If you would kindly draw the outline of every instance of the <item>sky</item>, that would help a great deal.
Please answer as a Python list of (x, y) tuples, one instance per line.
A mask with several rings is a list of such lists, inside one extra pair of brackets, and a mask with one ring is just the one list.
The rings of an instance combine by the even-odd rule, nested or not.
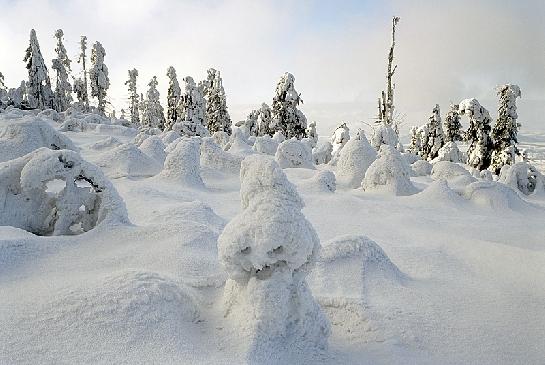
[[(166, 72), (169, 65), (176, 67), (179, 79), (189, 74), (197, 80), (205, 78), (207, 68), (213, 67), (221, 71), (232, 117), (237, 121), (263, 102), (271, 103), (277, 81), (287, 70), (295, 76), (297, 89), (304, 101), (302, 108), (309, 120), (317, 121), (319, 133), (330, 133), (336, 124), (346, 120), (353, 127), (366, 127), (376, 115), (377, 98), (386, 85), (385, 75), (392, 16), (399, 16), (396, 51), (396, 109), (404, 128), (425, 123), (435, 104), (440, 104), (444, 116), (450, 104), (474, 96), (495, 116), (497, 107), (496, 86), (505, 83), (519, 84), (523, 92), (519, 104), (519, 120), (527, 130), (545, 131), (545, 124), (541, 116), (545, 114), (545, 0), (405, 0), (363, 1), (213, 0), (194, 1), (180, 0), (70, 0), (0, 0), (0, 69), (8, 86), (14, 87), (27, 77), (23, 59), (31, 28), (36, 29), (42, 52), (49, 68), (54, 57), (55, 40), (53, 34), (58, 27), (64, 30), (66, 47), (72, 60), (77, 60), (79, 35), (86, 35), (91, 44), (99, 40), (107, 51), (105, 61), (110, 71), (110, 100), (116, 111), (127, 107), (127, 69), (139, 69), (139, 91), (144, 93), (152, 76), (159, 76), (159, 90), (164, 98), (168, 86)], [(72, 62), (73, 75), (81, 73), (80, 64)]]

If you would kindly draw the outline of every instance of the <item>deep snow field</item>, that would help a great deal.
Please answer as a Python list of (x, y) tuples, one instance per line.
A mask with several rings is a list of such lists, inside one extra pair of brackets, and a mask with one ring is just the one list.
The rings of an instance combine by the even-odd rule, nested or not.
[[(70, 236), (38, 236), (10, 226), (0, 226), (0, 364), (137, 364), (269, 364), (545, 364), (545, 194), (524, 195), (511, 189), (466, 191), (450, 181), (434, 180), (430, 175), (410, 178), (420, 192), (409, 196), (392, 196), (339, 186), (334, 193), (323, 186), (317, 176), (322, 170), (336, 170), (332, 165), (318, 165), (316, 169), (288, 168), (283, 170), (305, 202), (303, 213), (317, 232), (322, 246), (316, 265), (306, 279), (313, 294), (332, 326), (328, 349), (318, 349), (298, 341), (270, 341), (250, 330), (240, 330), (245, 316), (224, 316), (223, 295), (227, 275), (218, 260), (217, 240), (226, 224), (241, 211), (239, 172), (200, 166), (203, 186), (169, 178), (149, 155), (161, 153), (148, 143), (148, 156), (137, 148), (121, 153), (116, 145), (133, 141), (136, 132), (127, 128), (102, 126), (82, 132), (64, 132), (85, 160), (100, 166), (126, 204), (130, 223), (105, 223), (83, 234)], [(520, 136), (535, 165), (543, 171), (545, 156), (545, 133)], [(0, 129), (15, 121), (0, 114)], [(58, 130), (61, 124), (45, 117), (41, 119)]]

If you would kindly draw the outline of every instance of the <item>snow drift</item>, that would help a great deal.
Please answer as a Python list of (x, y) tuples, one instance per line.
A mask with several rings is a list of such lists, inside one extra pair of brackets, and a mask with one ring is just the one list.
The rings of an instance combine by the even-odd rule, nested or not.
[(112, 178), (129, 177), (147, 177), (155, 175), (161, 171), (161, 164), (147, 155), (135, 145), (131, 143), (123, 144), (105, 152), (97, 159), (96, 164), (103, 169), (108, 176)]
[(200, 174), (200, 144), (198, 138), (184, 138), (177, 143), (175, 148), (169, 152), (165, 160), (163, 169), (159, 175), (161, 178), (193, 187), (205, 187)]

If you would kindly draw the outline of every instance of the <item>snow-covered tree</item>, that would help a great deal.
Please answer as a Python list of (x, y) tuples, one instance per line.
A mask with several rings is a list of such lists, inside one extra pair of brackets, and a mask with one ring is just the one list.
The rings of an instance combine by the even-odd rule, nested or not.
[(201, 91), (196, 85), (192, 77), (188, 76), (184, 78), (185, 86), (177, 107), (178, 119), (178, 123), (182, 124), (180, 131), (187, 135), (202, 135), (203, 133), (207, 134), (206, 124), (207, 126), (206, 113), (206, 104)]
[(0, 71), (0, 108), (5, 107), (8, 103), (8, 93), (5, 86), (4, 81), (4, 76)]
[(397, 134), (394, 130), (391, 125), (386, 122), (382, 121), (377, 124), (373, 127), (373, 133), (370, 140), (371, 145), (378, 151), (384, 143), (385, 144), (396, 148), (401, 152), (403, 152), (403, 146), (399, 143), (399, 139)]
[(298, 105), (303, 102), (299, 94), (294, 87), (295, 77), (287, 71), (281, 78), (277, 85), (275, 96), (272, 105), (272, 114), (274, 129), (281, 130), (288, 140), (295, 136), (298, 139), (306, 137), (307, 121), (305, 115), (298, 109)]
[(173, 125), (177, 122), (178, 117), (177, 110), (178, 103), (181, 95), (181, 89), (177, 77), (176, 71), (174, 67), (170, 66), (167, 71), (167, 75), (169, 79), (169, 87), (167, 93), (167, 116), (165, 126), (165, 130), (168, 131), (172, 130)]
[(431, 160), (438, 156), (438, 152), (444, 144), (444, 135), (442, 127), (442, 123), (440, 113), (440, 109), (438, 103), (434, 108), (427, 124), (427, 128), (428, 136), (426, 145), (422, 145), (421, 148), (422, 153), (421, 156), (425, 159)]
[(129, 102), (130, 120), (133, 125), (140, 126), (140, 116), (139, 95), (137, 91), (137, 84), (138, 70), (133, 69), (128, 71), (129, 79), (124, 84), (128, 86), (129, 98)]
[(248, 115), (245, 120), (239, 121), (234, 125), (239, 128), (247, 138), (250, 136), (258, 136), (258, 124), (259, 110), (252, 110)]
[(445, 142), (454, 142), (463, 140), (463, 136), (462, 125), (460, 121), (459, 106), (455, 104), (451, 104), (450, 109), (446, 117), (444, 122), (444, 126)]
[(272, 111), (270, 107), (266, 103), (262, 103), (261, 107), (260, 107), (257, 119), (257, 136), (264, 136), (266, 135), (273, 136), (275, 131), (271, 128), (273, 123), (272, 118)]
[(206, 111), (207, 127), (210, 133), (213, 133), (217, 131), (224, 131), (231, 135), (231, 120), (227, 108), (226, 97), (221, 78), (220, 71), (210, 68), (207, 72), (208, 75), (206, 80), (202, 84), (202, 91), (206, 101)]
[(160, 95), (157, 89), (158, 82), (156, 76), (154, 76), (148, 84), (149, 88), (147, 92), (144, 107), (144, 113), (142, 121), (142, 125), (146, 127), (164, 129), (165, 120), (163, 108), (160, 103)]
[[(390, 127), (395, 127), (396, 131), (398, 128), (394, 122), (394, 95), (395, 85), (392, 80), (398, 65), (393, 65), (394, 60), (395, 38), (396, 27), (400, 19), (399, 17), (392, 17), (392, 41), (388, 56), (387, 81), (387, 92), (382, 91), (381, 96), (378, 101), (378, 122)], [(393, 128), (394, 132), (396, 132)]]
[(69, 81), (69, 73), (71, 69), (70, 65), (72, 61), (68, 58), (66, 49), (62, 39), (64, 34), (62, 29), (58, 29), (55, 33), (55, 37), (57, 38), (57, 45), (55, 49), (58, 58), (53, 59), (53, 63), (52, 68), (57, 72), (56, 83), (56, 87), (54, 95), (54, 108), (59, 112), (65, 111), (72, 103), (72, 87)]
[(491, 134), (494, 141), (494, 147), (492, 167), (497, 175), (504, 165), (511, 165), (515, 163), (515, 154), (518, 154), (517, 143), (517, 134), (520, 125), (517, 122), (518, 115), (517, 112), (516, 99), (522, 95), (520, 89), (517, 85), (508, 84), (497, 87), (497, 94), (499, 98), (498, 118)]
[(106, 54), (105, 50), (100, 42), (96, 42), (93, 46), (91, 56), (92, 69), (89, 71), (89, 75), (91, 90), (91, 96), (98, 98), (98, 104), (97, 108), (103, 115), (105, 111), (106, 101), (106, 96), (110, 83), (108, 76), (108, 69), (104, 62), (104, 58)]
[(490, 136), (491, 126), (491, 119), (489, 113), (475, 98), (463, 100), (459, 105), (460, 114), (469, 116), (470, 125), (466, 133), (465, 139), (470, 143), (467, 153), (467, 164), (479, 170), (487, 169), (490, 166), (493, 147), (493, 143)]
[(416, 126), (412, 126), (410, 129), (410, 137), (411, 139), (410, 144), (408, 148), (408, 151), (415, 154), (419, 154), (421, 147), (420, 143), (420, 139), (419, 128)]
[(316, 122), (311, 122), (307, 128), (306, 133), (307, 137), (311, 142), (311, 146), (312, 148), (316, 147), (318, 140), (318, 135), (316, 129)]
[(1, 71), (0, 73), (0, 90), (4, 90), (6, 89), (5, 85), (4, 76)]
[(334, 132), (332, 136), (330, 137), (330, 141), (332, 145), (332, 159), (335, 163), (338, 157), (340, 152), (346, 143), (350, 140), (350, 136), (349, 129), (345, 122), (337, 127)]
[(30, 108), (53, 108), (53, 94), (47, 69), (42, 56), (36, 34), (35, 30), (33, 28), (30, 33), (30, 44), (26, 51), (24, 59), (28, 71), (29, 79), (27, 85), (27, 95)]
[(87, 36), (81, 36), (80, 43), (80, 53), (78, 59), (78, 63), (82, 64), (83, 73), (82, 77), (74, 80), (74, 91), (78, 99), (78, 102), (84, 111), (88, 111), (89, 109), (88, 85), (87, 80), (86, 55), (87, 43)]

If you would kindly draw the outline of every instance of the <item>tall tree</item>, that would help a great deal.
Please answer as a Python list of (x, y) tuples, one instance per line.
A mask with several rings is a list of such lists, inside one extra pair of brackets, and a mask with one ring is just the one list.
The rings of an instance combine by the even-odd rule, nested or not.
[(185, 86), (184, 91), (180, 97), (177, 109), (178, 119), (182, 124), (182, 128), (181, 132), (187, 135), (197, 135), (202, 136), (208, 134), (206, 117), (206, 103), (201, 91), (195, 83), (192, 77), (188, 76), (184, 78)]
[(29, 79), (27, 86), (28, 98), (29, 106), (32, 108), (40, 108), (40, 109), (53, 107), (53, 94), (47, 69), (42, 56), (36, 34), (35, 30), (33, 28), (30, 33), (30, 44), (26, 51), (24, 60), (28, 71)]
[(387, 92), (383, 91), (378, 101), (378, 109), (379, 113), (378, 117), (378, 121), (383, 123), (394, 128), (394, 95), (395, 85), (392, 80), (398, 65), (393, 65), (394, 60), (395, 38), (396, 27), (400, 19), (399, 17), (392, 17), (392, 41), (388, 56), (387, 79)]
[(468, 115), (470, 123), (465, 138), (470, 144), (467, 153), (467, 164), (479, 170), (485, 170), (490, 166), (493, 147), (493, 143), (490, 136), (491, 126), (491, 119), (489, 113), (475, 98), (463, 100), (459, 105), (461, 115)]
[(110, 82), (108, 76), (108, 69), (104, 62), (104, 58), (106, 53), (100, 42), (96, 42), (93, 46), (91, 56), (92, 69), (89, 71), (89, 75), (91, 90), (91, 96), (98, 98), (98, 104), (97, 109), (104, 115), (105, 110), (107, 90), (110, 86)]
[(275, 125), (275, 129), (283, 132), (287, 139), (294, 137), (301, 139), (306, 136), (307, 121), (305, 115), (297, 108), (302, 101), (299, 93), (295, 90), (294, 86), (295, 78), (291, 73), (286, 72), (279, 81), (276, 88), (275, 97), (273, 98), (272, 109), (273, 124)]
[(58, 29), (55, 33), (55, 37), (57, 38), (57, 45), (55, 49), (57, 56), (52, 62), (53, 62), (52, 68), (55, 70), (57, 75), (56, 80), (56, 87), (54, 95), (54, 104), (55, 110), (61, 112), (66, 110), (72, 103), (72, 86), (68, 80), (69, 76), (68, 74), (71, 70), (70, 66), (71, 62), (67, 55), (67, 52), (62, 40), (64, 34), (62, 29)]
[(144, 112), (142, 121), (142, 125), (146, 127), (157, 128), (164, 130), (165, 120), (163, 108), (160, 103), (160, 95), (157, 89), (158, 82), (156, 76), (154, 76), (148, 84), (149, 88), (146, 95), (146, 100), (144, 106)]
[(424, 154), (422, 156), (431, 160), (437, 157), (438, 153), (440, 149), (444, 144), (444, 136), (441, 119), (440, 112), (440, 108), (438, 104), (436, 104), (429, 119), (427, 126), (428, 135), (427, 144), (426, 146), (421, 146), (424, 150)]
[(520, 125), (517, 121), (518, 117), (516, 103), (516, 99), (521, 96), (521, 92), (519, 86), (511, 84), (498, 86), (497, 91), (499, 98), (498, 118), (490, 136), (494, 139), (494, 147), (492, 167), (497, 175), (504, 165), (511, 165), (515, 163), (515, 155), (519, 153), (517, 146), (518, 141), (517, 136)]
[(87, 36), (81, 36), (80, 43), (80, 52), (78, 62), (82, 64), (83, 73), (83, 77), (74, 80), (74, 90), (77, 96), (79, 104), (86, 112), (89, 111), (88, 83), (87, 80), (86, 56), (87, 42)]
[(222, 82), (220, 71), (210, 68), (207, 72), (207, 80), (202, 84), (203, 88), (203, 94), (206, 100), (206, 116), (208, 123), (207, 127), (210, 133), (213, 133), (219, 131), (224, 131), (231, 135), (231, 125), (232, 123), (227, 108), (226, 97)]
[(461, 141), (463, 138), (462, 123), (461, 125), (460, 119), (459, 106), (455, 104), (451, 104), (449, 112), (448, 112), (444, 122), (445, 142), (452, 142)]
[(174, 67), (170, 66), (167, 71), (167, 75), (169, 79), (169, 87), (167, 93), (167, 115), (165, 127), (165, 130), (172, 130), (173, 125), (177, 122), (178, 117), (177, 108), (181, 94), (181, 89), (177, 77), (176, 71)]
[(139, 96), (136, 83), (137, 83), (138, 72), (136, 69), (128, 70), (129, 79), (125, 83), (125, 85), (128, 85), (129, 96), (129, 100), (130, 106), (129, 105), (130, 115), (130, 120), (132, 124), (138, 126), (140, 125)]

